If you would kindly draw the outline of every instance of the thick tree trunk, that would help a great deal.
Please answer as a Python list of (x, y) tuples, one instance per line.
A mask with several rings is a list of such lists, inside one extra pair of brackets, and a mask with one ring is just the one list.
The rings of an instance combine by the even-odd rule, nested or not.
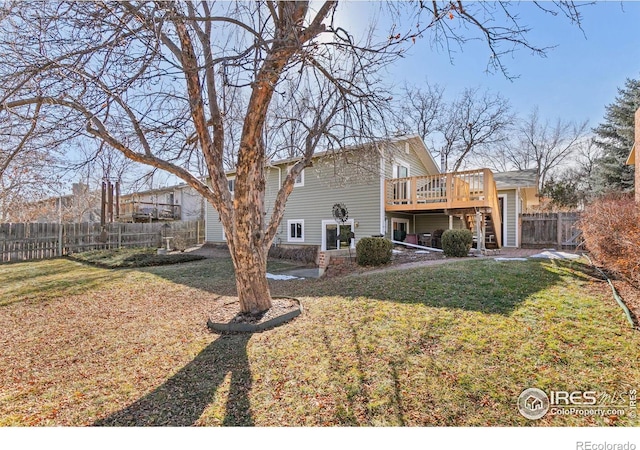
[(265, 224), (265, 196), (266, 182), (264, 166), (265, 155), (262, 139), (247, 132), (244, 138), (251, 144), (242, 145), (237, 166), (235, 195), (233, 200), (234, 224), (232, 240), (230, 248), (235, 269), (238, 294), (241, 312), (255, 314), (268, 310), (272, 305), (269, 287), (266, 277), (267, 254), (270, 243), (266, 241)]
[(236, 244), (232, 257), (235, 269), (237, 289), (241, 311), (243, 313), (249, 313), (255, 315), (267, 310), (272, 307), (270, 288), (266, 277), (267, 261), (267, 250), (261, 246), (257, 248), (249, 243), (241, 243), (240, 245)]

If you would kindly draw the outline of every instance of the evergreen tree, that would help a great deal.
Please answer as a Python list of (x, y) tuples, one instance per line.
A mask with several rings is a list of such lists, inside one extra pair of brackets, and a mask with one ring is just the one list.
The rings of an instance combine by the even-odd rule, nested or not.
[(634, 79), (627, 79), (624, 88), (620, 89), (614, 103), (608, 105), (603, 123), (593, 130), (596, 135), (595, 140), (596, 145), (602, 149), (603, 155), (596, 163), (594, 174), (594, 184), (597, 192), (602, 193), (614, 191), (628, 192), (634, 190), (634, 174), (633, 167), (625, 164), (627, 158), (634, 142), (634, 114), (640, 105), (640, 80)]

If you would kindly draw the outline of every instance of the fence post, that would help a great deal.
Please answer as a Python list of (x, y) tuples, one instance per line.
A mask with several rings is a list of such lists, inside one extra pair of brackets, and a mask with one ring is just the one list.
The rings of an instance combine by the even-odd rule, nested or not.
[(562, 214), (563, 213), (559, 212), (556, 214), (557, 222), (557, 242), (558, 250), (562, 250)]
[(63, 256), (63, 224), (59, 222), (58, 227), (58, 256)]
[(118, 224), (118, 249), (122, 248), (122, 232), (121, 228), (122, 228), (120, 224)]

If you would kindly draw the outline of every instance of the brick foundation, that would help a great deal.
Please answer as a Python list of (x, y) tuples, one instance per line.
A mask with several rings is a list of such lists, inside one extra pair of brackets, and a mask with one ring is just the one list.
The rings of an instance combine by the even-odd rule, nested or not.
[(355, 256), (349, 259), (349, 256), (332, 256), (326, 269), (325, 274), (330, 277), (337, 276), (345, 275), (351, 273), (357, 266), (355, 260)]
[(318, 254), (317, 264), (320, 270), (321, 275), (326, 274), (333, 276), (351, 272), (356, 265), (355, 260), (355, 252), (353, 249), (351, 259), (349, 256), (348, 250), (333, 250), (329, 251), (319, 251)]

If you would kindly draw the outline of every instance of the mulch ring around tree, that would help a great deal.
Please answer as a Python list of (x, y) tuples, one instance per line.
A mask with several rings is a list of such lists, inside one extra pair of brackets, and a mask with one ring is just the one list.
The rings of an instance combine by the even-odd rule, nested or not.
[(256, 315), (245, 313), (239, 313), (240, 309), (240, 305), (237, 299), (223, 303), (213, 311), (210, 316), (207, 324), (210, 330), (217, 333), (250, 333), (264, 331), (278, 326), (290, 321), (302, 313), (303, 308), (299, 300), (291, 297), (272, 297), (272, 307), (263, 313)]

